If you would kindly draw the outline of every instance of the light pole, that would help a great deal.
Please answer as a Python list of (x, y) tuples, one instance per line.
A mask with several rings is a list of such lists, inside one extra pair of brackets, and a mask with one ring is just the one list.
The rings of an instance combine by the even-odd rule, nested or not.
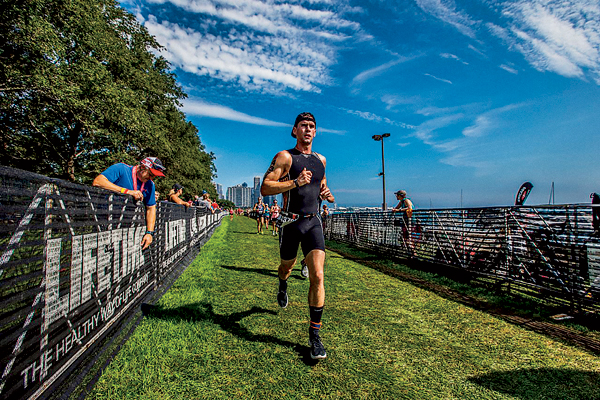
[(383, 201), (382, 208), (384, 212), (387, 209), (386, 202), (385, 191), (386, 193), (385, 184), (385, 174), (384, 153), (384, 142), (383, 138), (390, 137), (390, 133), (385, 133), (381, 135), (373, 135), (372, 138), (376, 141), (381, 141), (382, 151), (382, 172), (378, 175), (382, 176), (383, 184)]

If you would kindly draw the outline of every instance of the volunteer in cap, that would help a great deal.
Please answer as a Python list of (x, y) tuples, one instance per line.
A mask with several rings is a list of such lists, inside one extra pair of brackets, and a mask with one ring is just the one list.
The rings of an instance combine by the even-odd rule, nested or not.
[(123, 194), (130, 195), (136, 200), (142, 201), (146, 207), (146, 231), (141, 243), (143, 250), (149, 247), (153, 240), (156, 217), (155, 185), (152, 179), (158, 176), (164, 176), (165, 168), (160, 160), (155, 157), (147, 157), (141, 161), (139, 165), (132, 166), (122, 163), (112, 165), (95, 178), (92, 185)]

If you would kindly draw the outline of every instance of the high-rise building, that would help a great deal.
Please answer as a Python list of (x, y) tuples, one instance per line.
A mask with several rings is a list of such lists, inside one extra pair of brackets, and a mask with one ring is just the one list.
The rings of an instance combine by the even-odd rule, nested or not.
[(227, 200), (232, 202), (238, 207), (244, 208), (253, 206), (252, 195), (253, 189), (249, 187), (245, 181), (243, 184), (234, 186), (227, 189)]
[(268, 196), (264, 196), (263, 198), (263, 202), (268, 205), (271, 206), (273, 205), (273, 200), (277, 197), (275, 196), (272, 195)]
[(255, 176), (254, 179), (254, 185), (252, 195), (252, 203), (253, 205), (257, 202), (259, 197), (261, 197), (260, 193), (261, 177), (259, 176)]
[(223, 188), (221, 184), (217, 183), (213, 183), (215, 187), (217, 194), (217, 195), (219, 199), (223, 199), (225, 198), (223, 192)]

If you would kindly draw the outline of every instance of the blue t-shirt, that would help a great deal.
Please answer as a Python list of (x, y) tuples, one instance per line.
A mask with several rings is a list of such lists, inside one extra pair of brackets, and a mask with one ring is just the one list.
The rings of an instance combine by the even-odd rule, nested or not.
[[(134, 189), (132, 174), (133, 167), (123, 163), (119, 163), (111, 166), (102, 173), (110, 182), (130, 190)], [(149, 179), (145, 184), (142, 192), (143, 196), (143, 201), (146, 206), (153, 206), (156, 204), (155, 195), (155, 184)], [(136, 176), (137, 186), (137, 190), (140, 190), (142, 183)]]

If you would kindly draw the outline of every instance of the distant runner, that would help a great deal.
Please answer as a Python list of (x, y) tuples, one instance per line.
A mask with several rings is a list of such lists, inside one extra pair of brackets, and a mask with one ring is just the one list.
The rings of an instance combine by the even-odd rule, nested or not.
[(264, 215), (266, 205), (263, 202), (263, 198), (259, 197), (258, 201), (255, 205), (253, 210), (256, 211), (257, 215), (257, 234), (262, 234), (262, 229), (263, 225)]
[(276, 199), (275, 199), (271, 208), (271, 215), (272, 229), (272, 234), (275, 235), (278, 233), (278, 228), (276, 223), (278, 218), (279, 218), (279, 214), (281, 210), (280, 206), (278, 204)]

